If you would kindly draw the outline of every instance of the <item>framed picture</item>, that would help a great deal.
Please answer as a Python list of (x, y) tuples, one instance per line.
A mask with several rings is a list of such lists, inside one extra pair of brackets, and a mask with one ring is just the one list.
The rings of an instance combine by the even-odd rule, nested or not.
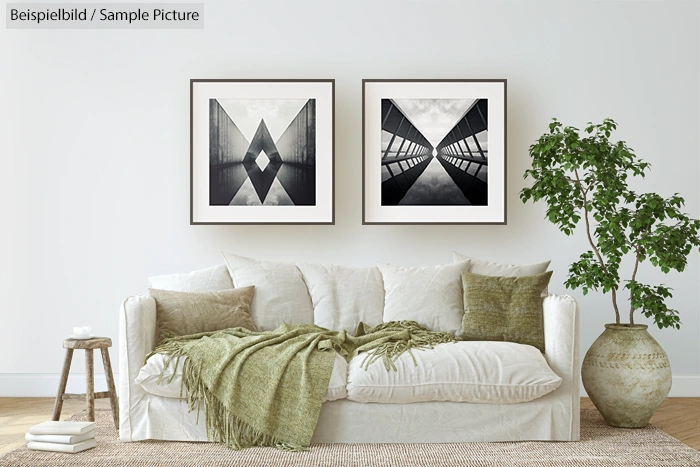
[(269, 80), (193, 79), (190, 83), (191, 115), (191, 181), (190, 224), (334, 224), (334, 80)]
[(506, 224), (506, 80), (363, 80), (363, 224)]

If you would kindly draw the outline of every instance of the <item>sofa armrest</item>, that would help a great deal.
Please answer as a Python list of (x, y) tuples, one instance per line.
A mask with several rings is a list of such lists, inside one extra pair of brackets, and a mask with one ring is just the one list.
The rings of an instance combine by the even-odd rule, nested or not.
[(549, 294), (543, 301), (545, 344), (545, 356), (548, 363), (554, 372), (562, 378), (562, 383), (557, 390), (566, 398), (566, 403), (571, 405), (573, 421), (572, 426), (572, 439), (578, 439), (579, 434), (580, 406), (580, 382), (579, 317), (580, 311), (576, 300), (567, 295), (559, 295)]
[(133, 296), (128, 298), (122, 303), (119, 313), (119, 343), (120, 353), (119, 357), (120, 413), (120, 440), (130, 440), (132, 419), (131, 410), (147, 393), (134, 381), (144, 363), (145, 356), (154, 349), (156, 342), (156, 304), (154, 298), (147, 296)]

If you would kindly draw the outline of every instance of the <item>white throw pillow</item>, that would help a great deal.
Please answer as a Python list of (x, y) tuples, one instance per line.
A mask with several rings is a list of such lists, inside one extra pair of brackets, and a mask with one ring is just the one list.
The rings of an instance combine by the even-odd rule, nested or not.
[[(453, 259), (454, 263), (466, 260), (470, 261), (468, 272), (488, 276), (511, 277), (518, 277), (539, 275), (546, 272), (552, 260), (540, 263), (521, 265), (506, 264), (487, 261), (477, 259), (466, 256), (457, 252), (453, 252)], [(544, 288), (541, 297), (546, 297), (548, 294), (548, 288)]]
[(234, 285), (226, 265), (223, 264), (213, 267), (197, 270), (184, 274), (175, 274), (155, 276), (148, 279), (149, 283), (149, 288), (164, 290), (184, 292), (212, 292), (233, 289)]
[(348, 368), (347, 399), (364, 403), (407, 403), (437, 401), (507, 404), (531, 401), (553, 391), (560, 386), (562, 379), (550, 369), (543, 355), (535, 347), (509, 342), (464, 341), (455, 343), (438, 344), (433, 349), (412, 351), (418, 365), (407, 351), (394, 362), (398, 371), (387, 371), (380, 359), (365, 369), (361, 366), (366, 353), (361, 353), (350, 361)]
[(377, 264), (383, 277), (385, 292), (385, 298), (383, 322), (407, 320), (413, 320), (433, 331), (442, 331), (455, 333), (460, 330), (464, 311), (461, 273), (468, 269), (469, 261), (428, 267), (401, 267), (384, 264)]
[(384, 287), (381, 273), (377, 267), (353, 268), (336, 265), (297, 263), (312, 299), (314, 311), (314, 324), (332, 330), (344, 330), (354, 333), (360, 321), (372, 326), (382, 323), (384, 303)]
[[(187, 357), (182, 357), (175, 368), (176, 357), (172, 359), (161, 375), (166, 357), (162, 354), (153, 354), (141, 369), (134, 382), (141, 385), (144, 390), (155, 395), (168, 398), (179, 398), (182, 381), (182, 371), (184, 363)], [(334, 364), (324, 401), (329, 401), (346, 398), (347, 372), (348, 364), (345, 358), (341, 356), (336, 351)], [(160, 384), (157, 382), (160, 377)]]
[(277, 329), (282, 323), (295, 324), (313, 324), (313, 306), (306, 285), (298, 268), (292, 263), (261, 261), (225, 252), (223, 254), (235, 287), (255, 286), (250, 311), (251, 318), (260, 331)]

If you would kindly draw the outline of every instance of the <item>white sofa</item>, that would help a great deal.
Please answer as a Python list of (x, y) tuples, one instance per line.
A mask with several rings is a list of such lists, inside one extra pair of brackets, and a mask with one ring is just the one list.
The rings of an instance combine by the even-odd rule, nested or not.
[[(545, 345), (544, 356), (534, 347), (498, 342), (464, 342), (440, 345), (434, 349), (414, 352), (419, 362), (417, 368), (407, 353), (399, 359), (399, 371), (387, 373), (380, 361), (367, 371), (358, 367), (362, 354), (348, 364), (338, 357), (313, 438), (313, 443), (407, 443), (534, 440), (579, 441), (579, 310), (574, 298), (550, 294), (543, 298)], [(179, 376), (168, 385), (165, 380), (156, 386), (154, 376), (161, 371), (154, 356), (144, 368), (144, 358), (156, 345), (156, 302), (149, 296), (133, 296), (124, 301), (119, 312), (120, 374), (120, 440), (136, 441), (149, 439), (207, 441), (203, 416), (197, 424), (197, 413), (188, 413), (186, 403), (179, 400)], [(498, 378), (519, 378), (520, 383), (534, 383), (534, 392), (543, 392), (539, 375), (530, 370), (542, 364), (553, 372), (557, 384), (544, 390), (547, 394), (529, 401), (512, 403), (509, 385), (499, 384)], [(472, 379), (464, 384), (442, 381), (435, 385), (431, 379), (458, 378)], [(492, 381), (484, 388), (473, 377), (480, 374)], [(384, 387), (377, 388), (367, 387), (373, 379), (383, 381)], [(168, 368), (166, 374), (177, 373), (177, 368)], [(264, 321), (258, 309), (258, 321)], [(493, 398), (500, 403), (488, 403)]]

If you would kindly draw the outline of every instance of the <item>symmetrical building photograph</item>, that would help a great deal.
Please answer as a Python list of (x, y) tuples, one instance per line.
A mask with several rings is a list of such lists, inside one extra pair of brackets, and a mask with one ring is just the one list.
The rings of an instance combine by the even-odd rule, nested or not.
[(382, 99), (382, 205), (488, 205), (488, 99)]
[(210, 168), (210, 205), (315, 205), (315, 137), (316, 127), (314, 99), (302, 100), (254, 100), (210, 99), (210, 148), (209, 152)]

